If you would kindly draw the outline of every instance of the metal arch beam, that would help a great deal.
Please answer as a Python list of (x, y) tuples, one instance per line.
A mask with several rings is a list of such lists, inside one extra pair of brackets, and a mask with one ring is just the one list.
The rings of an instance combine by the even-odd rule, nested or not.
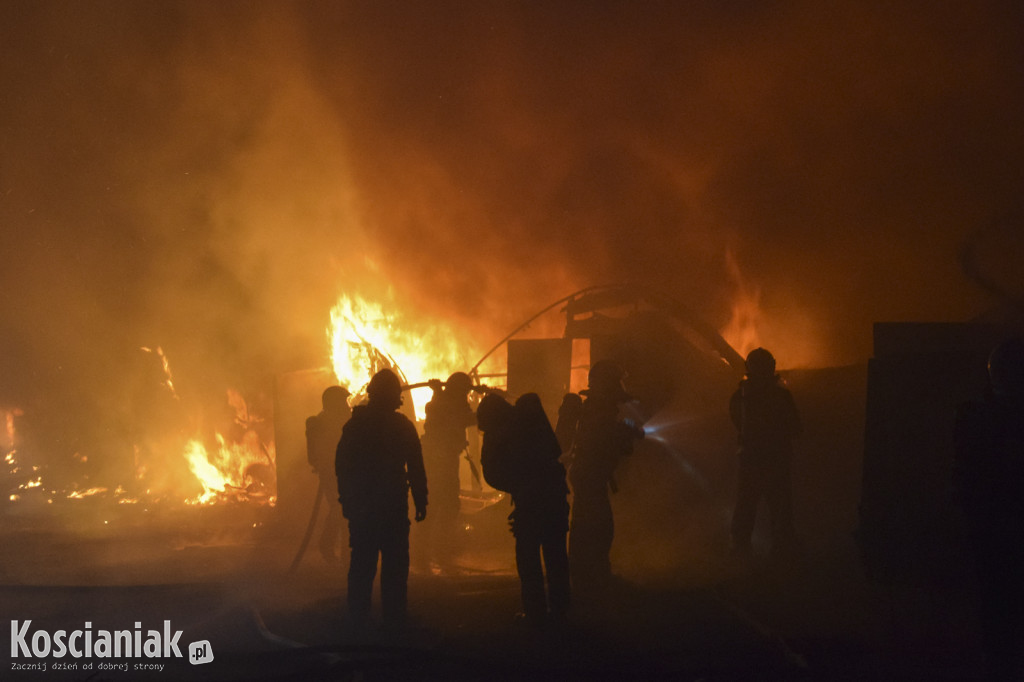
[[(705, 323), (686, 306), (672, 298), (637, 285), (623, 283), (590, 286), (563, 297), (548, 305), (519, 325), (486, 352), (468, 373), (475, 376), (480, 365), (497, 350), (538, 318), (560, 305), (566, 304), (566, 312), (571, 315), (580, 312), (589, 312), (618, 305), (637, 304), (644, 301), (688, 325), (711, 345), (714, 350), (732, 367), (742, 372), (745, 366), (744, 359), (715, 329)], [(588, 303), (586, 297), (591, 299)]]

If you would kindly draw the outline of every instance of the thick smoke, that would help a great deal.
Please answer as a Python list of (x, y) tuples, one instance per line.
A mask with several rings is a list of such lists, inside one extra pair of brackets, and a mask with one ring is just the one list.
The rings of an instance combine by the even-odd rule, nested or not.
[(798, 3), (631, 3), (39, 2), (5, 3), (1, 11), (0, 214), (4, 260), (0, 398), (9, 405), (47, 405), (88, 424), (96, 414), (123, 411), (138, 348), (161, 346), (175, 366), (182, 389), (211, 394), (264, 382), (275, 373), (325, 364), (327, 311), (342, 290), (392, 301), (465, 330), (483, 349), (544, 304), (587, 284), (640, 281), (685, 301), (718, 328), (727, 325), (738, 291), (757, 290), (761, 339), (786, 365), (847, 363), (870, 355), (870, 323), (886, 319), (966, 319), (984, 310), (991, 299), (960, 272), (956, 254), (967, 234), (1015, 204), (1022, 185), (1022, 18), (1017, 3), (992, 1), (967, 5), (901, 2), (871, 9)]

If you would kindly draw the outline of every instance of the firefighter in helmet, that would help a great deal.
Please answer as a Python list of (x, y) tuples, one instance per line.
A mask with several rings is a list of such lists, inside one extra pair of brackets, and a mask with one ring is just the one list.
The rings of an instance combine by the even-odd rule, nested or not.
[(342, 544), (343, 527), (341, 509), (334, 501), (337, 482), (335, 467), (335, 458), (343, 427), (351, 415), (351, 410), (348, 404), (349, 391), (341, 386), (330, 386), (322, 392), (322, 410), (317, 414), (308, 418), (305, 423), (305, 431), (308, 461), (319, 479), (318, 495), (323, 495), (328, 505), (328, 513), (319, 541), (320, 552), (326, 561), (335, 561), (338, 557), (338, 549)]
[(417, 521), (423, 521), (427, 511), (427, 482), (418, 435), (414, 424), (397, 410), (402, 406), (402, 384), (392, 371), (385, 369), (374, 375), (367, 387), (368, 402), (353, 409), (352, 416), (343, 428), (336, 459), (339, 498), (344, 516), (348, 520), (351, 552), (348, 580), (348, 607), (354, 624), (361, 626), (369, 620), (372, 590), (379, 556), (381, 573), (381, 605), (385, 626), (401, 626), (406, 617), (409, 562), (409, 538), (408, 497), (411, 488)]
[(444, 382), (435, 379), (428, 383), (434, 393), (425, 408), (426, 415), (422, 440), (425, 466), (431, 485), (431, 519), (418, 529), (416, 565), (423, 570), (429, 570), (431, 561), (443, 569), (450, 569), (459, 548), (458, 517), (460, 506), (460, 461), (468, 445), (466, 429), (476, 424), (476, 417), (467, 399), (473, 386), (470, 376), (463, 372), (455, 372)]
[(523, 615), (528, 624), (538, 626), (550, 621), (557, 623), (564, 621), (570, 603), (570, 577), (566, 543), (569, 509), (565, 469), (560, 460), (561, 448), (537, 393), (526, 393), (511, 406), (500, 394), (490, 393), (482, 399), (477, 412), (478, 424), (483, 435), (481, 462), (485, 479), (494, 488), (511, 494), (514, 509), (509, 518), (515, 542), (516, 567), (520, 578)]
[(776, 373), (775, 357), (763, 347), (751, 350), (746, 359), (746, 375), (730, 399), (729, 413), (738, 435), (739, 468), (736, 503), (731, 526), (731, 532), (734, 551), (741, 556), (749, 554), (758, 505), (763, 497), (766, 501), (770, 518), (772, 552), (777, 558), (790, 554), (796, 549), (792, 504), (791, 461), (793, 450), (792, 441), (801, 431), (800, 418), (792, 396)]
[[(606, 583), (611, 577), (610, 552), (614, 534), (614, 521), (609, 493), (615, 491), (614, 471), (621, 460), (632, 453), (634, 440), (643, 437), (643, 430), (618, 418), (619, 406), (631, 399), (624, 387), (625, 372), (617, 363), (603, 359), (592, 366), (588, 376), (588, 389), (581, 392), (585, 397), (582, 404), (566, 395), (556, 431), (563, 434), (572, 431), (571, 422), (575, 421), (569, 479), (573, 495), (569, 536), (569, 558), (574, 584), (585, 589)], [(560, 442), (564, 448), (570, 440), (564, 435)], [(579, 410), (571, 409), (578, 404)]]

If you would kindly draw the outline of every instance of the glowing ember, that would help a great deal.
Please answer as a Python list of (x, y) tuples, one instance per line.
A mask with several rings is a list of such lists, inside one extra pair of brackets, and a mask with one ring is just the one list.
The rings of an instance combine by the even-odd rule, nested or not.
[(98, 494), (107, 492), (107, 488), (103, 487), (93, 487), (83, 491), (74, 490), (67, 494), (67, 499), (80, 499), (93, 496)]
[(171, 394), (175, 399), (179, 399), (177, 394), (175, 388), (168, 358), (164, 353), (161, 347), (157, 347), (155, 351), (147, 347), (141, 347), (141, 350), (148, 353), (154, 353), (160, 358), (164, 374), (166, 378), (164, 382)]
[[(416, 382), (432, 378), (446, 379), (452, 372), (468, 367), (466, 348), (456, 340), (460, 337), (447, 325), (434, 322), (420, 323), (401, 314), (392, 307), (386, 309), (381, 305), (356, 297), (342, 295), (330, 313), (331, 325), (328, 331), (333, 369), (338, 382), (358, 396), (364, 392), (367, 383), (374, 373), (386, 367), (397, 369), (401, 377)], [(425, 401), (430, 396), (430, 389), (416, 389), (412, 398), (418, 418), (423, 418)]]

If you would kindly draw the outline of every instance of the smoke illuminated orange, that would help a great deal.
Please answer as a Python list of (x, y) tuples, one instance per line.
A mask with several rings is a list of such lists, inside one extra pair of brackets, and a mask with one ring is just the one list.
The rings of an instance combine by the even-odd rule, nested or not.
[(761, 315), (760, 302), (760, 291), (746, 280), (732, 251), (727, 249), (725, 256), (726, 268), (736, 290), (732, 304), (731, 318), (728, 324), (720, 332), (721, 336), (741, 355), (745, 357), (750, 351), (761, 345), (758, 327)]

